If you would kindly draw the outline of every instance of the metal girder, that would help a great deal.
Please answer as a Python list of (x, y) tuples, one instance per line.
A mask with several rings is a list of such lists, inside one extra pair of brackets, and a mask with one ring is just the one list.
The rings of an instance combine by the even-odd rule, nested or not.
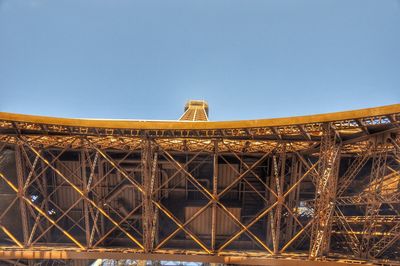
[(351, 226), (348, 222), (347, 218), (342, 212), (338, 206), (335, 211), (336, 217), (335, 217), (337, 222), (338, 221), (342, 228), (347, 232), (344, 236), (346, 240), (347, 245), (349, 246), (352, 251), (354, 255), (357, 255), (359, 251), (360, 242), (354, 231), (353, 231)]
[(273, 175), (272, 182), (274, 183), (277, 197), (277, 203), (275, 208), (275, 212), (269, 212), (269, 216), (271, 224), (271, 228), (273, 249), (273, 254), (278, 254), (280, 247), (280, 243), (281, 229), (280, 231), (282, 212), (282, 207), (284, 202), (283, 193), (284, 180), (285, 176), (286, 156), (286, 152), (283, 147), (283, 151), (279, 155), (279, 164), (278, 164), (276, 156), (273, 156)]
[(317, 131), (321, 131), (321, 125), (325, 122), (333, 121), (332, 124), (339, 130), (344, 130), (357, 129), (362, 131), (364, 127), (382, 125), (397, 125), (399, 108), (398, 104), (377, 108), (352, 111), (339, 113), (291, 118), (266, 120), (257, 120), (222, 122), (214, 122), (212, 123), (159, 121), (112, 121), (73, 119), (65, 119), (45, 117), (26, 116), (17, 114), (0, 113), (0, 128), (5, 134), (20, 133), (28, 134), (39, 133), (66, 134), (102, 136), (112, 135), (134, 137), (141, 137), (145, 136), (157, 138), (168, 137), (196, 137), (222, 138), (239, 137), (252, 137), (255, 139), (259, 136), (271, 135), (276, 139), (276, 135), (272, 134), (272, 128), (279, 130), (280, 134), (284, 133), (288, 136), (298, 134), (304, 139), (298, 126), (303, 126), (305, 132), (310, 133)]
[(366, 163), (369, 159), (372, 147), (372, 145), (370, 145), (367, 149), (363, 151), (363, 153), (356, 157), (352, 164), (348, 167), (346, 171), (342, 177), (340, 177), (338, 185), (337, 197), (340, 197), (348, 187), (354, 179), (361, 169)]
[[(26, 189), (24, 181), (24, 166), (23, 166), (21, 150), (22, 149), (21, 145), (17, 145), (19, 146), (16, 146), (15, 155), (16, 165), (17, 175), (18, 187), (19, 205), (22, 221), (22, 227), (23, 237), (24, 241), (23, 242), (26, 247), (28, 243), (28, 229), (28, 216), (24, 199), (25, 195), (25, 191)], [(28, 181), (29, 183), (29, 179), (28, 177)]]
[(370, 178), (370, 186), (368, 187), (368, 191), (367, 204), (365, 208), (365, 219), (363, 229), (364, 233), (360, 242), (360, 256), (367, 258), (370, 256), (370, 249), (373, 244), (374, 239), (372, 237), (373, 232), (376, 230), (376, 222), (375, 217), (379, 214), (380, 208), (382, 204), (379, 199), (379, 195), (381, 194), (383, 179), (385, 175), (387, 158), (387, 151), (384, 150), (383, 152), (379, 150), (380, 146), (385, 144), (378, 143), (378, 139), (374, 146), (376, 150), (373, 158), (371, 171)]
[(143, 244), (146, 252), (152, 252), (154, 245), (154, 236), (158, 219), (155, 206), (153, 204), (153, 193), (156, 181), (158, 171), (157, 164), (158, 154), (154, 146), (150, 140), (144, 140), (142, 144), (142, 187), (144, 188), (143, 199), (142, 217), (143, 225)]
[(372, 257), (377, 257), (383, 253), (397, 241), (400, 239), (400, 222), (398, 222), (387, 232), (386, 232), (382, 238), (378, 241), (370, 248), (369, 252)]
[[(216, 139), (214, 142), (213, 167), (212, 185), (213, 193), (213, 197), (217, 199), (218, 193), (218, 157), (219, 159), (218, 152), (218, 142)], [(217, 204), (214, 200), (212, 203), (212, 215), (211, 220), (212, 218), (211, 225), (211, 249), (214, 253), (215, 252), (216, 246), (216, 233), (217, 213)]]
[[(352, 259), (337, 257), (339, 258), (323, 261), (312, 261), (301, 255), (294, 255), (283, 258), (267, 257), (255, 252), (252, 257), (251, 254), (243, 252), (237, 253), (226, 253), (219, 256), (203, 254), (190, 253), (188, 254), (182, 253), (182, 250), (171, 250), (171, 253), (166, 252), (152, 253), (141, 253), (134, 250), (122, 250), (119, 252), (108, 250), (78, 251), (67, 248), (63, 249), (55, 249), (50, 247), (46, 249), (20, 250), (0, 250), (0, 257), (4, 259), (59, 259), (63, 260), (74, 259), (78, 260), (89, 259), (125, 259), (148, 260), (161, 261), (159, 260), (176, 261), (201, 262), (206, 263), (216, 263), (240, 265), (253, 265), (300, 266), (304, 265), (317, 266), (322, 264), (328, 266), (346, 266), (363, 264), (368, 262), (361, 260)], [(389, 265), (397, 266), (400, 265), (398, 262), (392, 261)]]
[(336, 134), (330, 123), (324, 125), (323, 133), (321, 137), (320, 158), (318, 169), (319, 177), (316, 183), (316, 189), (314, 205), (314, 216), (318, 218), (313, 222), (310, 246), (310, 259), (315, 259), (323, 255), (326, 255), (329, 250), (330, 237), (332, 218), (336, 194), (336, 189), (338, 174), (338, 169), (340, 158), (340, 146), (337, 142), (336, 138)]

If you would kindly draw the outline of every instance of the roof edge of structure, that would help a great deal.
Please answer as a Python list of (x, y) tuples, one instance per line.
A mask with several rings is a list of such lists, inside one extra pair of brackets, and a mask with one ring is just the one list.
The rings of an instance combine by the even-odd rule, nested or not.
[(189, 129), (204, 130), (221, 129), (244, 128), (267, 127), (274, 127), (327, 122), (340, 121), (345, 120), (388, 115), (400, 113), (400, 104), (393, 104), (391, 105), (354, 110), (311, 115), (277, 118), (246, 120), (220, 121), (204, 121), (150, 120), (120, 120), (67, 118), (63, 118), (12, 113), (4, 112), (0, 112), (0, 120), (28, 123), (35, 123), (51, 125), (70, 126), (82, 127), (105, 128), (136, 129), (155, 129), (159, 130), (168, 129)]

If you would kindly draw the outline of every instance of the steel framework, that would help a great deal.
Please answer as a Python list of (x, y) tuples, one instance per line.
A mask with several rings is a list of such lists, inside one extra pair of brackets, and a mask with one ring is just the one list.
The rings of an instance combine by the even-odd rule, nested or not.
[(303, 117), (223, 122), (208, 122), (208, 104), (197, 101), (187, 105), (182, 121), (132, 121), (67, 119), (0, 113), (0, 260), (6, 261), (17, 260), (24, 265), (36, 260), (120, 259), (197, 261), (207, 263), (265, 264), (288, 265), (310, 264), (367, 263), (400, 265), (400, 105), (395, 105), (352, 111)]

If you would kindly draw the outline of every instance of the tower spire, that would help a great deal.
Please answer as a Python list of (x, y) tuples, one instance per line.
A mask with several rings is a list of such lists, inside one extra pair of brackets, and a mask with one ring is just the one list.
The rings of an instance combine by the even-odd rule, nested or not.
[(209, 121), (208, 116), (208, 104), (206, 101), (202, 100), (189, 100), (185, 105), (184, 112), (182, 116), (181, 116), (179, 120), (184, 121)]

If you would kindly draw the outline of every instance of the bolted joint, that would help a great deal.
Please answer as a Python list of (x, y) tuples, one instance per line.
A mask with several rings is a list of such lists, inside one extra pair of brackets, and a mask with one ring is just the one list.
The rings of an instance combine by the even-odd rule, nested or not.
[(282, 196), (278, 196), (277, 199), (278, 204), (283, 204), (284, 202), (284, 197)]

